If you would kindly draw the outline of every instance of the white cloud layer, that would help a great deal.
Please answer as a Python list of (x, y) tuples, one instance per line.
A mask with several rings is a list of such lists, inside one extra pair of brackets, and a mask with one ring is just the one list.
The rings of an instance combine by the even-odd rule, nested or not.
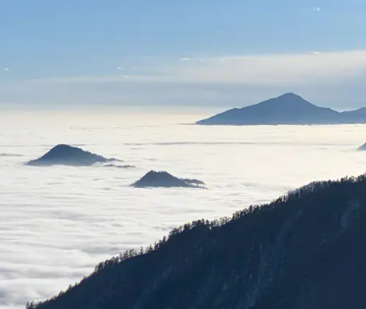
[[(173, 227), (195, 219), (227, 216), (254, 203), (262, 203), (316, 179), (325, 179), (362, 173), (365, 165), (365, 154), (355, 150), (365, 142), (366, 126), (302, 126), (297, 128), (256, 126), (252, 127), (197, 127), (178, 123), (191, 123), (208, 115), (135, 114), (108, 112), (108, 108), (104, 107), (103, 113), (33, 113), (0, 113), (0, 143), (2, 156), (0, 162), (0, 281), (0, 309), (24, 308), (28, 300), (50, 297), (89, 274), (97, 263), (124, 250), (148, 245), (168, 234)], [(70, 167), (27, 167), (22, 164), (41, 155), (57, 143), (69, 143), (108, 157), (120, 158), (138, 168), (124, 170), (99, 166), (78, 168)], [(142, 190), (134, 189), (128, 186), (144, 175), (149, 169), (166, 170), (179, 177), (196, 178), (206, 182), (209, 190), (162, 189)]]

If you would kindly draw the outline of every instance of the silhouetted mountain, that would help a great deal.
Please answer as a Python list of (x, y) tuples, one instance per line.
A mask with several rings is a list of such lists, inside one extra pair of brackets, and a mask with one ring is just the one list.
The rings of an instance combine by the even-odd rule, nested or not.
[(83, 166), (87, 166), (91, 165), (95, 163), (103, 163), (113, 161), (116, 159), (107, 159), (103, 157), (81, 149), (67, 145), (60, 144), (51, 149), (51, 150), (37, 160), (33, 160), (27, 163), (27, 165), (38, 166), (62, 165)]
[(361, 151), (366, 151), (366, 143), (364, 144), (357, 149)]
[(279, 97), (267, 100), (258, 104), (245, 107), (240, 109), (235, 108), (206, 119), (197, 122), (197, 124), (204, 125), (266, 125), (289, 124), (299, 125), (306, 124), (336, 124), (359, 123), (366, 123), (366, 108), (362, 108), (358, 110), (346, 112), (338, 112), (329, 108), (319, 107), (305, 100), (301, 97), (292, 93), (288, 93)]
[(339, 181), (314, 183), (299, 189), (266, 205), (254, 207), (235, 213), (232, 218), (213, 221), (200, 220), (173, 230), (168, 237), (144, 251), (136, 252), (132, 250), (98, 265), (93, 274), (54, 298), (39, 304), (28, 304), (28, 308), (47, 309), (120, 309), (145, 309), (158, 308), (185, 309), (189, 308), (214, 309), (316, 309), (323, 308), (342, 309), (346, 308), (359, 309), (366, 308), (365, 286), (366, 270), (366, 175), (355, 178), (346, 178)]
[(139, 180), (130, 186), (138, 188), (157, 187), (176, 187), (197, 188), (201, 188), (204, 184), (203, 182), (195, 179), (181, 179), (174, 176), (164, 171), (161, 172), (151, 171), (144, 176)]
[(365, 123), (366, 115), (366, 107), (364, 107), (359, 109), (351, 111), (346, 111), (341, 113), (343, 117), (353, 123), (358, 123), (356, 122)]

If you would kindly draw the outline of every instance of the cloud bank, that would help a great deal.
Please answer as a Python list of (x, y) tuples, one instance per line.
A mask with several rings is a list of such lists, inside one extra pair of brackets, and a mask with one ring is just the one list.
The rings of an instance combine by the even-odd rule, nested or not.
[(298, 92), (310, 99), (322, 101), (324, 105), (348, 109), (364, 105), (363, 98), (366, 94), (362, 86), (366, 80), (366, 50), (354, 51), (330, 52), (311, 51), (302, 53), (291, 53), (260, 55), (254, 55), (196, 58), (156, 59), (138, 71), (124, 67), (124, 75), (114, 74), (107, 75), (49, 76), (17, 81), (17, 87), (11, 84), (0, 87), (0, 102), (51, 102), (58, 104), (67, 102), (96, 104), (100, 103), (121, 104), (201, 104), (230, 106), (234, 104), (246, 105), (267, 97), (289, 91)]
[[(314, 180), (333, 179), (346, 175), (354, 175), (363, 173), (366, 161), (365, 154), (355, 150), (365, 142), (366, 126), (302, 126), (295, 129), (287, 126), (221, 127), (207, 127), (177, 124), (181, 122), (191, 123), (208, 115), (152, 115), (107, 112), (103, 113), (51, 113), (0, 113), (0, 144), (2, 153), (15, 155), (2, 157), (0, 161), (0, 232), (0, 309), (24, 308), (27, 301), (50, 297), (89, 274), (97, 263), (122, 251), (148, 245), (168, 234), (172, 228), (189, 221), (204, 218), (209, 219), (232, 215), (234, 211), (247, 207), (252, 203), (262, 203)], [(23, 163), (40, 156), (55, 145), (56, 141), (76, 145), (104, 156), (122, 159), (137, 168), (124, 170), (94, 166), (81, 168), (56, 166), (48, 168), (26, 167)], [(168, 171), (180, 177), (202, 179), (210, 190), (161, 189), (136, 190), (128, 186), (152, 169)]]

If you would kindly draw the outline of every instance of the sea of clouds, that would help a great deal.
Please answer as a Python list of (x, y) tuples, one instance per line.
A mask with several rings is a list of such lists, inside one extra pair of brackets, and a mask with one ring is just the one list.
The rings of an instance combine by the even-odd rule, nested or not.
[[(366, 166), (366, 152), (357, 151), (357, 147), (366, 142), (366, 125), (324, 126), (282, 126), (222, 127), (190, 125), (195, 121), (209, 115), (180, 114), (174, 116), (169, 114), (57, 112), (1, 112), (0, 120), (0, 308), (24, 308), (26, 301), (44, 299), (54, 295), (92, 272), (98, 262), (118, 254), (124, 250), (148, 245), (168, 234), (172, 228), (188, 221), (203, 218), (211, 219), (227, 216), (252, 204), (265, 203), (297, 187), (315, 180), (334, 179), (347, 175), (363, 174)], [(110, 166), (74, 167), (36, 167), (24, 166), (25, 162), (38, 157), (60, 142), (71, 144), (107, 157), (114, 157), (125, 161), (119, 165), (133, 165), (137, 167), (127, 169)], [(135, 189), (128, 186), (152, 169), (167, 171), (178, 177), (200, 179), (206, 183), (208, 190), (190, 189)]]

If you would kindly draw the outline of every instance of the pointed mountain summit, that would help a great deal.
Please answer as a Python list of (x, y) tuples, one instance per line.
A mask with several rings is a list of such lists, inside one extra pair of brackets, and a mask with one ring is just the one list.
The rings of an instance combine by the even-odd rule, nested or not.
[(138, 181), (131, 185), (136, 188), (141, 188), (162, 187), (169, 188), (173, 187), (194, 188), (203, 188), (204, 182), (194, 179), (184, 179), (178, 178), (164, 171), (150, 171)]
[(355, 110), (341, 113), (331, 109), (317, 106), (307, 101), (299, 95), (292, 93), (287, 93), (278, 97), (267, 100), (260, 103), (239, 109), (235, 108), (197, 122), (200, 125), (266, 125), (289, 124), (295, 125), (314, 124), (335, 124), (358, 123), (366, 123), (366, 114), (364, 109)]
[(80, 148), (62, 144), (59, 144), (51, 149), (51, 150), (44, 155), (38, 159), (28, 162), (27, 165), (36, 166), (66, 165), (79, 166), (87, 166), (92, 165), (95, 163), (104, 163), (112, 161), (115, 161), (115, 159), (108, 159), (103, 157), (84, 150)]

